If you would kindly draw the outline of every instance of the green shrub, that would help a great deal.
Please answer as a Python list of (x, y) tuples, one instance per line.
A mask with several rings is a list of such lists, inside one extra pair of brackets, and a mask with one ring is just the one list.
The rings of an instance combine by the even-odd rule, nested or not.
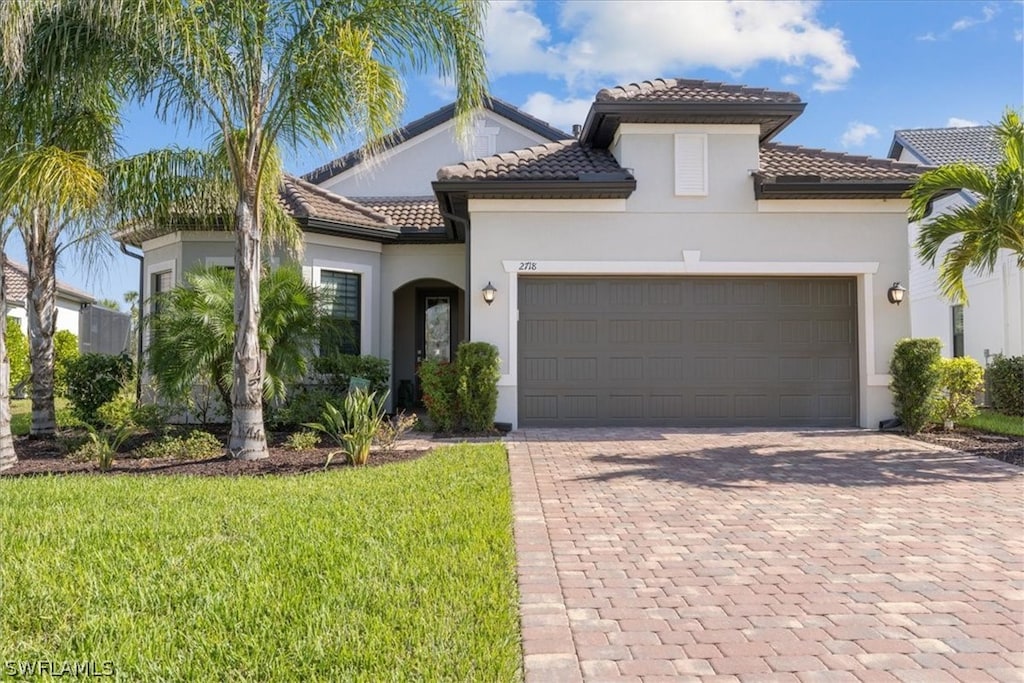
[(69, 399), (78, 418), (92, 425), (97, 419), (97, 410), (104, 404), (112, 400), (125, 383), (133, 376), (133, 363), (128, 355), (113, 356), (93, 353), (86, 353), (69, 362), (66, 375)]
[(936, 390), (940, 379), (938, 365), (941, 354), (941, 341), (935, 337), (922, 339), (902, 339), (895, 345), (890, 366), (892, 380), (890, 385), (896, 414), (910, 433), (919, 433), (932, 416)]
[(336, 389), (341, 393), (347, 391), (351, 377), (357, 377), (368, 380), (370, 384), (369, 390), (382, 395), (389, 390), (390, 368), (387, 360), (370, 355), (331, 354), (315, 358), (313, 362), (314, 370), (322, 376), (325, 384)]
[(6, 323), (6, 346), (10, 367), (10, 387), (13, 388), (28, 382), (31, 373), (28, 341), (17, 319), (8, 317)]
[(201, 430), (194, 430), (183, 436), (164, 436), (148, 443), (136, 450), (136, 456), (143, 458), (165, 458), (169, 457), (185, 460), (197, 460), (211, 458), (222, 453), (224, 447), (218, 438), (212, 434)]
[(67, 397), (69, 392), (68, 373), (70, 367), (80, 356), (77, 336), (66, 329), (55, 332), (54, 339), (55, 365), (54, 370), (54, 387), (55, 395)]
[(384, 410), (385, 394), (379, 401), (375, 392), (356, 390), (346, 395), (340, 411), (332, 404), (327, 402), (320, 422), (304, 425), (326, 435), (340, 445), (342, 450), (329, 453), (325, 462), (324, 469), (329, 466), (334, 456), (340, 453), (345, 454), (352, 465), (365, 465), (368, 459), (371, 446), (385, 417)]
[(452, 432), (459, 425), (461, 417), (458, 402), (458, 376), (456, 365), (432, 360), (426, 360), (420, 364), (418, 373), (423, 394), (423, 402), (427, 409), (429, 418), (436, 430), (442, 432)]
[(939, 359), (939, 397), (935, 400), (934, 420), (940, 423), (958, 423), (973, 417), (977, 412), (974, 400), (975, 394), (983, 385), (984, 372), (978, 361), (968, 357), (947, 359)]
[(1004, 414), (1018, 416), (1024, 416), (1024, 356), (1016, 356), (1008, 357), (998, 354), (990, 363), (986, 371), (989, 389), (988, 403), (997, 411)]
[(318, 447), (320, 440), (320, 434), (311, 430), (301, 430), (303, 431), (294, 432), (290, 434), (284, 445), (288, 450), (301, 451), (310, 450)]
[(344, 391), (323, 386), (313, 386), (311, 387), (300, 387), (290, 391), (288, 400), (282, 404), (275, 404), (268, 410), (267, 421), (277, 426), (290, 427), (295, 427), (318, 420), (323, 412), (325, 405), (330, 402), (337, 402), (344, 396)]
[(80, 462), (95, 461), (101, 471), (108, 471), (112, 466), (115, 455), (121, 446), (134, 431), (131, 426), (122, 426), (114, 429), (99, 431), (89, 426), (88, 436), (89, 440), (75, 451), (72, 455), (72, 459)]
[(462, 416), (468, 429), (479, 432), (492, 429), (497, 408), (498, 390), (498, 383), (500, 376), (500, 361), (497, 348), (491, 344), (483, 342), (463, 342), (458, 346), (456, 363), (458, 378), (457, 397)]

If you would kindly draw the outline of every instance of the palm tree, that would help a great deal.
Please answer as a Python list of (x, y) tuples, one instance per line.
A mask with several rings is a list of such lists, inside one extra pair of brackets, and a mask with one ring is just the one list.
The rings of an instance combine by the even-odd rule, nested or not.
[[(158, 313), (151, 317), (152, 336), (149, 348), (148, 365), (162, 395), (172, 401), (188, 401), (196, 385), (204, 381), (215, 389), (223, 402), (226, 415), (232, 411), (231, 388), (234, 333), (234, 290), (232, 273), (226, 267), (195, 267), (184, 275), (185, 284), (159, 296), (154, 303)], [(268, 401), (285, 399), (287, 384), (306, 375), (308, 361), (323, 325), (322, 304), (318, 290), (303, 280), (301, 269), (296, 266), (284, 266), (271, 270), (265, 269), (260, 284), (260, 347), (267, 360), (262, 395)]]
[(292, 148), (335, 144), (345, 132), (360, 131), (374, 147), (399, 123), (404, 98), (403, 69), (422, 71), (434, 65), (442, 77), (453, 79), (458, 93), (457, 110), (463, 128), (484, 94), (485, 73), (482, 39), (486, 5), (478, 0), (369, 0), (357, 3), (346, 0), (221, 0), (215, 3), (161, 0), (25, 0), (18, 4), (31, 6), (19, 22), (0, 19), (0, 26), (11, 26), (2, 52), (9, 62), (22, 52), (26, 25), (55, 7), (89, 6), (94, 22), (111, 27), (125, 45), (133, 45), (140, 76), (135, 84), (141, 96), (154, 96), (159, 112), (188, 122), (213, 124), (225, 141), (234, 193), (235, 275), (232, 423), (228, 451), (237, 458), (252, 459), (267, 457), (261, 400), (263, 371), (258, 338), (259, 304), (258, 287), (264, 224), (259, 197), (281, 179), (270, 174), (267, 161), (280, 145)]
[[(27, 300), (32, 392), (32, 436), (46, 436), (55, 433), (54, 390), (56, 307), (56, 263), (62, 250), (87, 243), (101, 233), (92, 221), (102, 198), (103, 179), (100, 168), (114, 153), (119, 104), (114, 83), (103, 75), (113, 73), (103, 48), (78, 54), (52, 50), (55, 41), (83, 40), (82, 17), (71, 13), (62, 17), (48, 16), (29, 33), (18, 70), (0, 69), (0, 206), (22, 235), (28, 263), (29, 290)], [(103, 47), (92, 38), (89, 45)]]
[[(968, 268), (982, 274), (995, 270), (1001, 249), (1007, 249), (1016, 255), (1018, 267), (1024, 268), (1024, 126), (1018, 113), (1008, 110), (996, 128), (996, 135), (1002, 147), (1002, 158), (993, 170), (975, 164), (960, 162), (947, 164), (924, 173), (907, 194), (911, 201), (909, 216), (911, 221), (922, 221), (915, 247), (921, 263), (934, 266), (946, 241), (952, 238), (959, 238), (942, 256), (938, 274), (939, 286), (943, 295), (959, 303), (968, 303), (964, 277)], [(975, 202), (927, 220), (933, 201), (953, 191), (962, 189), (968, 191), (976, 198)]]
[(10, 229), (0, 220), (0, 285), (0, 321), (4, 322), (0, 326), (0, 472), (10, 468), (17, 462), (17, 458), (11, 428), (10, 379), (10, 366), (6, 341), (6, 317), (7, 310), (5, 272), (6, 256), (6, 242)]

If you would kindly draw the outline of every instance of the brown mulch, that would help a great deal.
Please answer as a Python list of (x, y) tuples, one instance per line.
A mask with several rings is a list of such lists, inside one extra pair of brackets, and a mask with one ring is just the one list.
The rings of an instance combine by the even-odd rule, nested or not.
[(922, 432), (916, 435), (907, 435), (914, 439), (948, 448), (964, 453), (999, 460), (1020, 467), (1024, 467), (1024, 438), (990, 434), (959, 427), (951, 431), (936, 429)]
[[(296, 451), (282, 447), (287, 434), (268, 434), (270, 456), (266, 459), (255, 461), (237, 460), (222, 456), (199, 460), (188, 460), (170, 457), (145, 459), (131, 457), (130, 453), (117, 458), (109, 471), (102, 474), (94, 462), (75, 462), (66, 456), (66, 449), (59, 439), (30, 439), (26, 437), (16, 437), (15, 444), (19, 462), (0, 476), (27, 476), (51, 474), (82, 474), (236, 476), (292, 475), (323, 471), (328, 454), (339, 449), (327, 447)], [(387, 453), (376, 450), (372, 451), (366, 467), (372, 467), (413, 460), (423, 456), (432, 449), (420, 439), (401, 443), (395, 451)], [(351, 467), (341, 454), (335, 456), (329, 468), (333, 470)]]

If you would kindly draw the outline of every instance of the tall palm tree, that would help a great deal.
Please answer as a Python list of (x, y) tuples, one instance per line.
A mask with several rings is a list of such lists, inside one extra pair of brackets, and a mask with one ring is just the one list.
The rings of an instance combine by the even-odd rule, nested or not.
[(343, 134), (359, 131), (374, 145), (399, 123), (404, 100), (403, 69), (421, 71), (431, 67), (456, 84), (458, 117), (463, 127), (483, 96), (486, 77), (482, 39), (486, 5), (478, 0), (223, 0), (213, 3), (194, 0), (19, 0), (24, 9), (17, 21), (0, 19), (0, 26), (10, 26), (3, 50), (4, 58), (13, 62), (23, 50), (26, 26), (55, 7), (89, 7), (94, 21), (111, 26), (125, 44), (133, 45), (139, 69), (138, 94), (155, 97), (159, 113), (188, 122), (213, 124), (225, 140), (236, 199), (233, 222), (235, 238), (235, 329), (232, 394), (232, 423), (228, 451), (237, 458), (252, 459), (267, 457), (262, 410), (263, 363), (258, 338), (259, 305), (258, 284), (264, 225), (259, 198), (267, 187), (276, 188), (280, 179), (269, 174), (267, 161), (279, 145), (293, 148), (336, 143)]
[[(32, 394), (32, 436), (52, 435), (55, 431), (54, 382), (56, 319), (56, 265), (61, 251), (87, 242), (101, 232), (93, 222), (102, 197), (103, 179), (100, 168), (114, 155), (119, 106), (111, 61), (95, 35), (82, 32), (83, 18), (70, 10), (65, 16), (45, 16), (27, 36), (18, 70), (0, 68), (0, 204), (22, 236), (28, 264), (29, 290), (26, 303), (29, 333)], [(73, 38), (97, 50), (54, 50), (55, 42), (68, 43)]]
[[(938, 282), (943, 295), (959, 303), (968, 303), (964, 277), (968, 268), (982, 274), (995, 270), (1001, 249), (1006, 249), (1016, 255), (1018, 267), (1024, 268), (1024, 126), (1018, 113), (1008, 110), (995, 130), (1002, 149), (1002, 157), (994, 169), (987, 169), (975, 164), (962, 162), (946, 164), (923, 174), (907, 194), (911, 201), (909, 220), (922, 222), (915, 246), (921, 263), (934, 266), (947, 240), (956, 240), (944, 254), (939, 265)], [(950, 192), (961, 189), (968, 191), (976, 198), (975, 202), (928, 220), (933, 201)]]
[(6, 240), (11, 230), (0, 219), (0, 323), (0, 358), (0, 472), (10, 468), (17, 462), (17, 458), (11, 428), (10, 379), (11, 373), (6, 341), (6, 328), (7, 310), (5, 272), (6, 258)]
[[(223, 402), (226, 416), (232, 411), (231, 389), (234, 330), (233, 303), (234, 297), (233, 276), (225, 267), (195, 267), (184, 275), (185, 284), (159, 296), (156, 302), (158, 313), (151, 318), (151, 339), (148, 358), (150, 371), (163, 395), (171, 400), (187, 400), (198, 382), (204, 380), (215, 389)], [(260, 284), (260, 346), (266, 360), (262, 397), (268, 400), (285, 399), (287, 384), (305, 375), (314, 344), (323, 326), (322, 301), (318, 290), (303, 280), (301, 269), (295, 266), (284, 266), (271, 270), (265, 269)]]

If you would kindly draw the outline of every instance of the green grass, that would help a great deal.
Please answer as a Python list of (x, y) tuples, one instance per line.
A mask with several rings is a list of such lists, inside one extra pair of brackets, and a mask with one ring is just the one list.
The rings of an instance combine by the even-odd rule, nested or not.
[(1024, 417), (1006, 415), (990, 410), (980, 410), (976, 416), (964, 422), (964, 425), (980, 431), (999, 434), (1024, 437)]
[[(31, 399), (11, 399), (12, 418), (11, 427), (13, 435), (29, 435), (31, 424)], [(57, 411), (58, 426), (69, 426), (75, 422), (70, 413), (70, 405), (66, 398), (56, 397), (55, 402), (55, 407)]]
[(522, 679), (510, 490), (505, 453), (500, 444), (449, 446), (416, 461), (382, 467), (275, 478), (220, 478), (101, 476), (42, 477), (0, 480), (0, 660), (111, 661), (120, 680), (220, 680), (301, 681), (454, 680), (508, 681)]

